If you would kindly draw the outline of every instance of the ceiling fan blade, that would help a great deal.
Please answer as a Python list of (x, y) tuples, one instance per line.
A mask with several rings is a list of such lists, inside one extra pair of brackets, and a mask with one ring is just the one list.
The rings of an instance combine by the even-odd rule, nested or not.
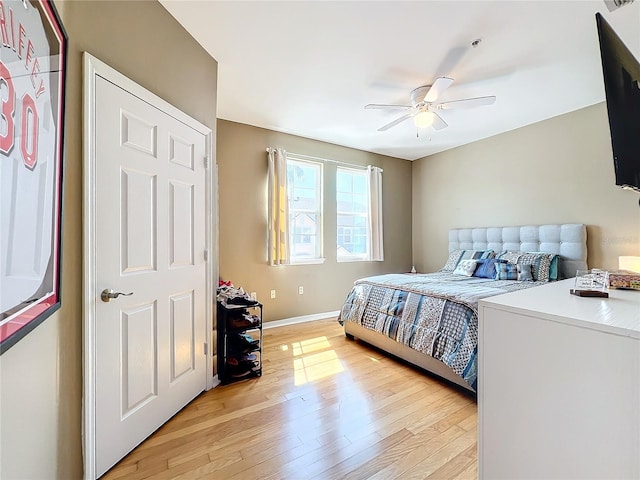
[(494, 96), (487, 96), (481, 97), (471, 98), (448, 102), (441, 103), (433, 106), (436, 108), (439, 109), (468, 108), (479, 106), (490, 105), (494, 103), (497, 97)]
[(413, 112), (406, 114), (385, 125), (379, 128), (378, 131), (385, 131), (402, 122), (414, 116), (415, 116), (416, 112)]
[(448, 125), (437, 113), (433, 112), (431, 112), (434, 116), (434, 120), (432, 126), (435, 130), (441, 130), (447, 127)]
[(435, 101), (451, 84), (454, 80), (448, 77), (438, 77), (433, 83), (431, 87), (427, 92), (424, 97), (424, 101), (430, 103)]
[(412, 108), (412, 106), (400, 105), (396, 105), (376, 104), (368, 104), (363, 108), (368, 109), (408, 109)]

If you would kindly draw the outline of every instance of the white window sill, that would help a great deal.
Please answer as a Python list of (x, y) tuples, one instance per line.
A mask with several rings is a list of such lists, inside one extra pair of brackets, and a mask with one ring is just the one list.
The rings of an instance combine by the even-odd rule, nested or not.
[(292, 260), (290, 264), (291, 265), (304, 265), (321, 264), (325, 263), (326, 258), (310, 258), (312, 259), (296, 260)]
[(337, 262), (340, 263), (361, 262), (367, 262), (371, 261), (370, 259), (361, 257), (339, 257), (341, 258), (337, 258)]

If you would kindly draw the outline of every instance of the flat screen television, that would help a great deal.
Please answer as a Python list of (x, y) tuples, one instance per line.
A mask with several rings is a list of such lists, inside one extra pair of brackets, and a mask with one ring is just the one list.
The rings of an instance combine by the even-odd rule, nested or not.
[(616, 184), (624, 188), (635, 190), (640, 193), (640, 63), (633, 55), (600, 13), (596, 13), (596, 19), (599, 41), (609, 123), (615, 172)]

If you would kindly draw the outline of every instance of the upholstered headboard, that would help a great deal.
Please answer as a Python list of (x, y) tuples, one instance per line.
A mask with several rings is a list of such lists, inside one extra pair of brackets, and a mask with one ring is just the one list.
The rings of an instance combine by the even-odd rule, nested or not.
[(449, 230), (449, 252), (459, 249), (473, 249), (478, 250), (491, 249), (497, 252), (505, 251), (536, 252), (554, 253), (560, 255), (559, 272), (561, 278), (567, 278), (574, 277), (577, 269), (587, 269), (586, 225), (581, 224), (561, 224), (557, 225), (523, 226), (456, 229)]

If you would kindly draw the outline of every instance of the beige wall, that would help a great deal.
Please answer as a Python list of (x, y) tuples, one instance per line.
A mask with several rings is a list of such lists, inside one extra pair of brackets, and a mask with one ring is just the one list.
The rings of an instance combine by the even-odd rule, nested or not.
[[(617, 255), (640, 253), (638, 195), (615, 188), (604, 105), (599, 105), (412, 163), (227, 121), (219, 121), (218, 158), (219, 168), (221, 276), (257, 294), (265, 303), (266, 321), (339, 309), (354, 279), (367, 275), (407, 270), (412, 264), (412, 223), (415, 265), (425, 271), (439, 268), (446, 257), (446, 230), (451, 227), (561, 222), (583, 222), (589, 225), (590, 266), (615, 267)], [(81, 288), (82, 284), (82, 50), (89, 52), (215, 130), (217, 65), (156, 1), (55, 1), (69, 38), (65, 143), (62, 308), (0, 358), (0, 478), (76, 479), (82, 476), (81, 427), (82, 374)], [(385, 262), (339, 263), (335, 262), (335, 225), (328, 220), (335, 212), (332, 180), (325, 183), (325, 265), (268, 267), (265, 260), (266, 230), (266, 146), (279, 146), (293, 152), (334, 159), (361, 165), (373, 164), (384, 168)], [(277, 289), (278, 299), (269, 300), (269, 289)], [(305, 286), (305, 295), (297, 296), (297, 286)], [(328, 179), (335, 166), (328, 164)]]
[(157, 2), (141, 1), (65, 1), (56, 0), (55, 4), (69, 37), (65, 138), (62, 306), (60, 310), (0, 357), (0, 476), (3, 480), (18, 479), (76, 479), (82, 477), (81, 424), (82, 376), (82, 320), (81, 303), (82, 269), (82, 51), (87, 51), (205, 124), (215, 131), (217, 64)]
[[(255, 291), (265, 306), (264, 315), (265, 321), (275, 320), (338, 310), (356, 278), (382, 273), (408, 271), (411, 265), (411, 162), (227, 121), (218, 120), (217, 156), (219, 167), (220, 223), (220, 276), (249, 291)], [(267, 146), (284, 148), (289, 152), (308, 155), (361, 165), (371, 164), (383, 168), (383, 199), (385, 262), (336, 263), (335, 190), (335, 164), (325, 163), (324, 204), (324, 255), (327, 261), (321, 265), (268, 266), (266, 243), (266, 202), (267, 156), (265, 150)], [(276, 289), (277, 299), (270, 299), (270, 289)], [(298, 286), (304, 286), (304, 295), (298, 295)]]
[(461, 147), (415, 161), (413, 167), (413, 249), (416, 265), (423, 271), (433, 271), (442, 267), (447, 257), (447, 232), (449, 228), (558, 223), (585, 223), (588, 231), (588, 263), (590, 267), (617, 268), (618, 255), (640, 254), (640, 211), (637, 193), (623, 190), (615, 185), (614, 172), (605, 103), (602, 103)]

